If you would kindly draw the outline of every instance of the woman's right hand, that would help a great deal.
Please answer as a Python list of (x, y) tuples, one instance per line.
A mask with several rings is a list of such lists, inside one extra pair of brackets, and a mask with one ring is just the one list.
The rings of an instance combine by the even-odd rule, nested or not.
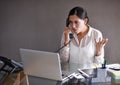
[(71, 28), (66, 27), (64, 31), (64, 35), (65, 39), (64, 44), (65, 45), (70, 41), (69, 34), (72, 33), (70, 29)]

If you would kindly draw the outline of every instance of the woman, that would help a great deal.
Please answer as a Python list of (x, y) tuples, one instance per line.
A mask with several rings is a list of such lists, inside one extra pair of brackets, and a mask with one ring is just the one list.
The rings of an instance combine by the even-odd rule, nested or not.
[[(61, 46), (67, 45), (62, 49), (60, 50), (60, 54), (62, 63), (67, 63), (69, 62), (69, 64), (74, 67), (71, 67), (73, 69), (76, 65), (78, 69), (78, 66), (80, 69), (93, 68), (95, 63), (99, 65), (101, 65), (104, 61), (104, 47), (108, 40), (109, 39), (105, 39), (102, 37), (102, 33), (99, 30), (95, 29), (89, 25), (88, 24), (89, 19), (87, 15), (87, 12), (81, 7), (74, 7), (74, 8), (70, 10), (67, 20), (67, 26), (64, 31), (63, 34), (61, 42)], [(69, 34), (72, 33), (74, 38), (72, 38), (70, 44), (69, 41), (70, 41)]]

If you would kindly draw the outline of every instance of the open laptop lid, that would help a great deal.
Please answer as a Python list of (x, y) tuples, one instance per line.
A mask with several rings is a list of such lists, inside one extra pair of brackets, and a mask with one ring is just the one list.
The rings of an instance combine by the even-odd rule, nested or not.
[(26, 49), (20, 49), (20, 53), (23, 64), (24, 70), (25, 73), (29, 75), (39, 77), (51, 79), (55, 80), (59, 80), (62, 81), (62, 75), (60, 62), (60, 58), (58, 53), (53, 53), (49, 52), (41, 51)]

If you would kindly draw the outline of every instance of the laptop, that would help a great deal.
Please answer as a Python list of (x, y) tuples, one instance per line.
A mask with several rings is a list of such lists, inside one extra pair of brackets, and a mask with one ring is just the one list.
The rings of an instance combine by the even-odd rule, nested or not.
[(69, 76), (70, 78), (70, 75), (66, 77), (63, 77), (62, 74), (61, 66), (60, 61), (60, 57), (58, 53), (54, 53), (50, 52), (42, 51), (27, 49), (25, 49), (21, 48), (20, 51), (21, 58), (23, 63), (24, 72), (28, 75), (32, 76), (45, 78), (54, 80), (63, 81), (67, 79)]

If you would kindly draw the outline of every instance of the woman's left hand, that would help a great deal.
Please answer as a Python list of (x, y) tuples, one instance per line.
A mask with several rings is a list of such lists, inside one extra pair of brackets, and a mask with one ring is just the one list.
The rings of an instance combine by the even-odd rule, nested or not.
[(108, 42), (108, 38), (104, 39), (106, 38), (101, 39), (100, 37), (98, 42), (95, 38), (96, 48), (96, 56), (97, 56), (101, 55), (102, 49), (106, 44)]

